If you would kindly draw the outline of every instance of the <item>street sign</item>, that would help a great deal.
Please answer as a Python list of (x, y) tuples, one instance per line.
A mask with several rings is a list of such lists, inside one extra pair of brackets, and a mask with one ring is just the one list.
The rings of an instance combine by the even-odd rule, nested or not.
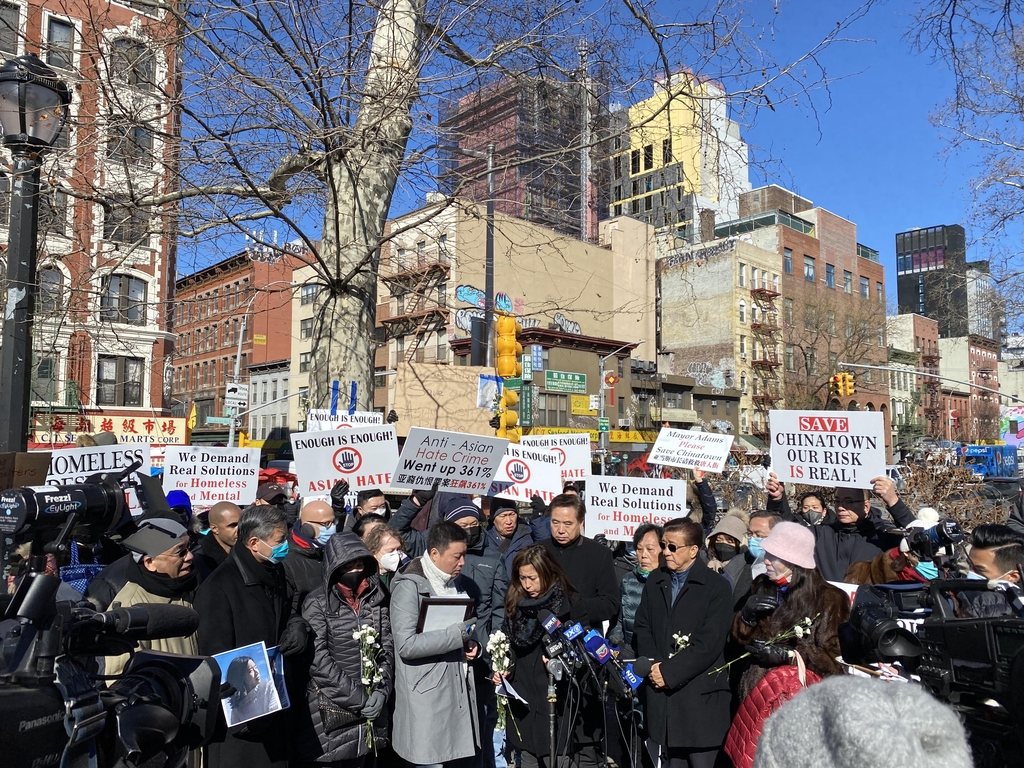
[(228, 383), (226, 385), (224, 402), (226, 407), (233, 408), (243, 408), (248, 403), (249, 397), (249, 385), (241, 383)]
[(549, 392), (553, 392), (575, 394), (586, 394), (586, 374), (548, 370), (545, 373), (545, 389)]
[(254, 334), (253, 339), (253, 345), (267, 345), (267, 339), (266, 335), (260, 334)]
[(522, 381), (529, 382), (533, 380), (533, 366), (531, 353), (524, 353), (521, 360), (522, 368)]
[(503, 387), (509, 389), (509, 390), (518, 392), (522, 387), (523, 379), (519, 377), (510, 377), (505, 379), (504, 378)]
[(608, 418), (598, 417), (598, 432), (610, 432), (610, 419)]
[(599, 411), (600, 406), (601, 395), (589, 395), (589, 407), (591, 411)]
[(230, 426), (232, 419), (231, 417), (223, 417), (207, 416), (204, 422), (208, 425), (217, 425)]
[(520, 425), (524, 427), (533, 427), (533, 385), (529, 383), (525, 383), (520, 393), (519, 412), (519, 417)]

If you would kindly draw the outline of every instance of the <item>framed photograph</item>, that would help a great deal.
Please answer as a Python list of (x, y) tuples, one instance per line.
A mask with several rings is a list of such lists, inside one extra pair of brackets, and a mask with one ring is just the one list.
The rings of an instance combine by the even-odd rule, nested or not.
[(417, 633), (446, 629), (453, 624), (467, 621), (472, 614), (474, 606), (474, 600), (467, 596), (440, 597), (429, 596), (422, 601), (417, 624)]
[(282, 706), (265, 644), (260, 642), (214, 655), (222, 671), (222, 683), (229, 683), (235, 691), (221, 701), (228, 727), (232, 727), (281, 710)]

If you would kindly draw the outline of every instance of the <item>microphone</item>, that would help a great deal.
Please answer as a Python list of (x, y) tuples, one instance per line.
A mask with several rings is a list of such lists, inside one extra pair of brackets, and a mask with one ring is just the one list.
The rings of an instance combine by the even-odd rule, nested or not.
[(584, 635), (583, 643), (589, 655), (602, 665), (606, 664), (612, 657), (612, 652), (608, 645), (606, 640), (594, 629), (592, 629)]
[(155, 640), (190, 636), (197, 631), (199, 624), (199, 615), (193, 609), (178, 605), (166, 604), (141, 604), (125, 608), (120, 607), (101, 613), (94, 614), (89, 620), (101, 626), (103, 630), (135, 640)]
[(547, 671), (555, 681), (561, 681), (563, 677), (566, 668), (562, 661), (556, 658), (550, 658), (545, 666)]
[[(545, 642), (545, 655), (550, 659), (555, 659), (564, 655), (574, 669), (580, 665), (580, 660), (570, 644), (571, 640), (559, 619), (548, 610), (544, 609), (537, 613), (548, 638)], [(582, 626), (578, 631), (582, 634)]]
[(650, 675), (654, 661), (648, 658), (642, 657), (635, 660), (630, 666), (634, 674), (641, 678), (645, 678)]

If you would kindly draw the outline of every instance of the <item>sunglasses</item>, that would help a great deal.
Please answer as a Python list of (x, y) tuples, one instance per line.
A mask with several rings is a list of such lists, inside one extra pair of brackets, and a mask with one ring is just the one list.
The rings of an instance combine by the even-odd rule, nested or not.
[(669, 552), (674, 553), (681, 549), (690, 547), (698, 545), (678, 545), (663, 541), (660, 543), (661, 549), (666, 550), (666, 548)]

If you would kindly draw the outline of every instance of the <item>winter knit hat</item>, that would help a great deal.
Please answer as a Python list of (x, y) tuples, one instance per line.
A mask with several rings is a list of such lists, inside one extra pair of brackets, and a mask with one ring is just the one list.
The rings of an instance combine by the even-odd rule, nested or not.
[(746, 539), (747, 524), (743, 519), (738, 512), (730, 511), (718, 522), (708, 538), (709, 543), (718, 533), (723, 533), (735, 539), (739, 546), (744, 544)]
[(916, 684), (890, 682), (839, 675), (809, 687), (786, 703), (767, 719), (758, 743), (753, 768), (892, 768), (971, 768), (972, 762), (963, 727), (954, 711)]
[(800, 524), (789, 522), (779, 522), (761, 544), (766, 553), (793, 565), (808, 569), (816, 568), (814, 553), (815, 537), (811, 530)]
[(469, 497), (451, 497), (445, 508), (443, 519), (449, 522), (456, 522), (461, 519), (467, 517), (472, 517), (478, 521), (481, 519), (481, 512)]

